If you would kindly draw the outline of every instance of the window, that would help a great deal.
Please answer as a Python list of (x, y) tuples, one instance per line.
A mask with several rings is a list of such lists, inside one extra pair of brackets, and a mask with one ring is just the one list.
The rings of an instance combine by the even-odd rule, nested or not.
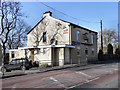
[(29, 51), (25, 49), (25, 56), (27, 57), (28, 52)]
[(12, 65), (17, 63), (15, 62), (17, 61), (11, 61), (10, 64), (12, 64)]
[(61, 23), (57, 23), (58, 27), (59, 26), (63, 25)]
[(80, 56), (80, 51), (77, 51), (77, 55)]
[(20, 60), (20, 63), (24, 62), (22, 61), (24, 60)]
[(55, 40), (53, 37), (50, 41), (51, 44), (53, 44)]
[(77, 31), (77, 41), (80, 41), (80, 31)]
[(85, 43), (88, 43), (89, 36), (87, 32), (83, 34), (83, 38)]
[(80, 46), (77, 46), (77, 50), (80, 50)]
[(19, 60), (17, 60), (21, 63), (24, 63), (28, 61), (24, 59), (23, 59)]
[(46, 32), (44, 32), (43, 35), (43, 42), (46, 42)]
[(88, 43), (88, 39), (87, 40), (86, 38), (85, 43)]
[(23, 63), (26, 62), (27, 62), (24, 58), (22, 61)]
[(40, 54), (40, 48), (37, 49), (37, 54)]
[(83, 34), (83, 39), (88, 39), (89, 37), (88, 33), (87, 32)]
[(12, 51), (11, 56), (13, 59), (14, 57), (14, 51)]
[(46, 54), (47, 50), (47, 48), (43, 48), (43, 53)]
[(85, 49), (85, 54), (88, 55), (88, 48)]
[(94, 55), (94, 51), (92, 51), (92, 55)]
[(92, 55), (94, 55), (94, 48), (92, 48)]
[(16, 60), (17, 64), (20, 63), (20, 60)]
[(94, 37), (95, 36), (91, 35), (91, 44), (95, 43), (94, 42)]

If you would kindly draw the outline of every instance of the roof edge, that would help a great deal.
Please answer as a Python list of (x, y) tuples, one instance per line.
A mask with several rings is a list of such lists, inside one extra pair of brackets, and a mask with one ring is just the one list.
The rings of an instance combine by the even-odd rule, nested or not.
[(26, 34), (28, 35), (39, 23), (46, 17), (42, 18), (31, 30)]
[(70, 22), (60, 19), (53, 17), (51, 17), (57, 19), (64, 22), (69, 23), (69, 24), (80, 28), (88, 31), (93, 32), (97, 34), (98, 32), (88, 29), (83, 27)]
[[(51, 18), (57, 19), (64, 22), (68, 23), (73, 26), (75, 26), (88, 31), (93, 32), (97, 34), (98, 34), (98, 32), (88, 29), (78, 25), (72, 23), (67, 21), (64, 21), (64, 20), (53, 17)], [(31, 29), (27, 34), (28, 35), (40, 22), (46, 17), (44, 17)]]
[(75, 26), (88, 31), (93, 32), (97, 34), (98, 32), (85, 28), (75, 24), (71, 23), (70, 24), (70, 25)]

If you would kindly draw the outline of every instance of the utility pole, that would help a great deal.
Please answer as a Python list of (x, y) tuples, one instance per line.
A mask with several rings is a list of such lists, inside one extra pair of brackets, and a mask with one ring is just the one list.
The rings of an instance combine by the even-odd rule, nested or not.
[(120, 53), (120, 24), (118, 24), (118, 47)]
[(103, 52), (103, 39), (102, 28), (102, 20), (100, 21), (101, 29), (101, 49)]
[(118, 43), (119, 53), (120, 51), (120, 0), (118, 3)]

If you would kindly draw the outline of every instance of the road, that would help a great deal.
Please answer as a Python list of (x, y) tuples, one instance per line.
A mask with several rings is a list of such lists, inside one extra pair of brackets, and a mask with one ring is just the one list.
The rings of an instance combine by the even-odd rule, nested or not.
[(62, 88), (66, 89), (83, 88), (118, 88), (118, 63), (110, 63), (112, 64), (107, 64), (99, 66), (93, 68), (85, 69), (81, 70), (80, 67), (69, 68), (65, 69), (57, 70), (41, 73), (32, 74), (28, 75), (12, 77), (3, 79), (2, 82), (2, 88), (35, 88)]

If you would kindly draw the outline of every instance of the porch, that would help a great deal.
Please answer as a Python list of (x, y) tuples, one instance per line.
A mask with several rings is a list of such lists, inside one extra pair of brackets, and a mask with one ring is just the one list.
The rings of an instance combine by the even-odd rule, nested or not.
[(75, 46), (67, 45), (48, 45), (44, 46), (39, 46), (27, 47), (23, 47), (17, 48), (25, 51), (25, 57), (29, 59), (28, 60), (32, 62), (32, 64), (37, 61), (38, 62), (41, 64), (48, 63), (48, 65), (53, 66), (62, 66), (66, 64), (70, 64), (71, 62), (71, 57), (70, 53), (71, 49), (75, 48)]

